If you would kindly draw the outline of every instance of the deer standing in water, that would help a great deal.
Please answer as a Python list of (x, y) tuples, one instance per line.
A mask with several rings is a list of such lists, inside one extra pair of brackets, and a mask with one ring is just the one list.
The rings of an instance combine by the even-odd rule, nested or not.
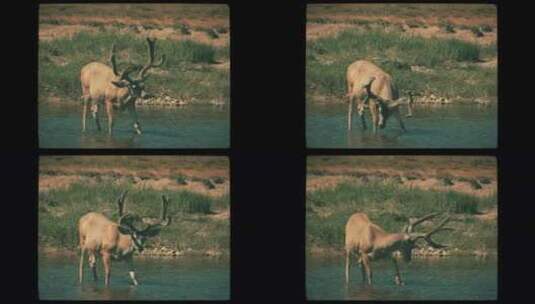
[[(356, 105), (357, 112), (361, 119), (362, 128), (366, 130), (366, 126), (364, 114), (365, 106), (369, 105), (372, 116), (374, 131), (376, 133), (377, 127), (384, 128), (386, 124), (386, 120), (392, 113), (399, 120), (401, 128), (404, 132), (405, 128), (399, 114), (399, 107), (404, 101), (398, 101), (399, 93), (391, 76), (383, 70), (373, 63), (365, 60), (358, 60), (348, 66), (346, 73), (346, 80), (348, 103), (348, 119), (347, 126), (348, 130), (352, 130), (352, 125), (353, 107)], [(410, 113), (406, 116), (412, 116), (412, 95), (408, 94), (410, 99), (408, 103)], [(376, 102), (370, 103), (366, 102), (373, 99)]]
[(134, 226), (134, 222), (139, 221), (139, 216), (124, 213), (124, 200), (126, 195), (126, 191), (121, 194), (117, 202), (119, 213), (119, 219), (118, 223), (112, 221), (102, 214), (94, 212), (90, 212), (81, 217), (78, 223), (79, 240), (81, 252), (79, 268), (79, 281), (81, 285), (83, 281), (83, 274), (84, 256), (87, 251), (88, 255), (88, 262), (93, 275), (93, 279), (97, 281), (96, 263), (97, 257), (100, 256), (104, 267), (105, 277), (105, 285), (109, 287), (111, 271), (111, 260), (121, 260), (128, 263), (129, 271), (129, 275), (134, 285), (138, 285), (133, 264), (133, 257), (134, 251), (142, 252), (144, 248), (144, 244), (149, 237), (153, 237), (159, 234), (161, 229), (170, 224), (170, 217), (167, 216), (168, 199), (162, 195), (162, 207), (161, 214), (159, 219), (149, 218), (144, 217), (140, 219), (147, 225), (144, 229), (139, 229)]
[(385, 231), (377, 225), (371, 222), (365, 213), (355, 213), (349, 219), (346, 225), (345, 234), (345, 249), (346, 253), (345, 270), (346, 285), (349, 281), (350, 265), (351, 254), (356, 253), (359, 257), (358, 261), (361, 265), (363, 282), (372, 283), (372, 271), (370, 261), (380, 259), (391, 258), (395, 267), (395, 282), (398, 286), (403, 284), (394, 252), (399, 251), (406, 262), (410, 262), (412, 255), (412, 250), (417, 247), (417, 240), (423, 240), (429, 245), (434, 248), (445, 248), (446, 246), (435, 242), (430, 237), (439, 231), (454, 230), (444, 226), (449, 220), (449, 216), (444, 219), (440, 224), (430, 231), (426, 233), (419, 233), (414, 231), (415, 227), (424, 221), (429, 220), (438, 215), (436, 212), (411, 221), (403, 228), (402, 232), (396, 233), (389, 233)]
[[(113, 44), (110, 59), (111, 67), (105, 64), (98, 62), (92, 62), (84, 66), (81, 70), (80, 78), (81, 82), (83, 107), (82, 112), (82, 132), (86, 131), (86, 119), (87, 113), (90, 108), (98, 130), (101, 130), (98, 114), (99, 104), (103, 104), (106, 110), (108, 122), (108, 134), (112, 135), (114, 109), (121, 110), (128, 109), (134, 120), (133, 126), (136, 133), (141, 135), (141, 128), (138, 119), (135, 104), (137, 98), (145, 98), (149, 95), (145, 92), (144, 84), (148, 76), (147, 72), (152, 68), (161, 66), (165, 60), (165, 55), (162, 55), (158, 63), (154, 63), (154, 57), (155, 39), (151, 39), (147, 38), (148, 58), (148, 62), (140, 69), (140, 65), (130, 65), (121, 72), (119, 72), (116, 62), (115, 53), (115, 46)], [(132, 78), (131, 74), (139, 70), (139, 72), (136, 78)]]

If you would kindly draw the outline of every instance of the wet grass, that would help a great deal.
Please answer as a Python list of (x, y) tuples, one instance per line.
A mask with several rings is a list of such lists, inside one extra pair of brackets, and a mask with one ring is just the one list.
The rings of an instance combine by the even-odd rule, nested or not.
[[(110, 48), (114, 43), (117, 49), (119, 70), (124, 69), (129, 63), (140, 64), (145, 64), (147, 55), (145, 39), (136, 35), (107, 32), (90, 33), (81, 32), (70, 38), (62, 38), (51, 41), (41, 41), (39, 45), (39, 100), (52, 95), (68, 102), (78, 102), (81, 96), (80, 73), (82, 67), (90, 62), (98, 61), (109, 65)], [(201, 103), (206, 103), (216, 99), (228, 101), (229, 97), (230, 80), (229, 71), (214, 68), (211, 64), (229, 60), (229, 53), (228, 46), (222, 47), (217, 47), (188, 40), (184, 41), (175, 41), (159, 39), (156, 44), (156, 56), (164, 53), (168, 59), (160, 69), (149, 71), (150, 76), (146, 83), (147, 91), (152, 94), (165, 93), (175, 97), (179, 97)]]
[(230, 221), (225, 219), (215, 219), (210, 217), (213, 213), (228, 211), (230, 204), (228, 195), (218, 198), (213, 198), (203, 195), (186, 191), (173, 192), (169, 191), (159, 191), (148, 189), (139, 190), (133, 187), (112, 185), (108, 181), (91, 185), (76, 183), (65, 189), (57, 189), (39, 193), (39, 245), (63, 248), (73, 250), (78, 247), (77, 224), (78, 219), (87, 212), (93, 211), (102, 213), (114, 221), (118, 220), (116, 201), (122, 191), (129, 190), (125, 203), (125, 211), (143, 216), (159, 217), (161, 202), (161, 195), (165, 194), (169, 199), (168, 215), (172, 217), (172, 223), (163, 229), (160, 235), (150, 240), (148, 246), (163, 246), (180, 250), (186, 250), (190, 248), (194, 252), (205, 252), (212, 249), (229, 255), (230, 229)]
[[(333, 100), (342, 101), (342, 97), (346, 92), (345, 76), (347, 67), (353, 62), (359, 59), (371, 60), (392, 76), (401, 92), (405, 90), (412, 90), (418, 93), (430, 93), (450, 98), (473, 99), (479, 97), (483, 97), (495, 100), (497, 92), (497, 73), (495, 68), (487, 68), (479, 67), (476, 63), (485, 58), (496, 56), (497, 49), (495, 45), (483, 46), (453, 39), (424, 38), (420, 37), (403, 35), (395, 32), (387, 32), (379, 30), (367, 31), (356, 29), (343, 31), (338, 36), (316, 39), (307, 43), (307, 97), (312, 100), (314, 96), (331, 96)], [(411, 70), (411, 66), (418, 66), (430, 69), (431, 73), (416, 72)]]
[(314, 191), (307, 193), (307, 249), (316, 248), (324, 248), (342, 252), (344, 244), (345, 225), (349, 217), (355, 212), (365, 212), (373, 222), (390, 232), (399, 232), (411, 217), (417, 217), (433, 212), (438, 212), (452, 215), (453, 219), (449, 226), (455, 227), (456, 231), (449, 233), (443, 233), (434, 237), (439, 242), (451, 245), (452, 248), (457, 248), (465, 253), (481, 250), (489, 252), (495, 252), (497, 248), (497, 221), (478, 220), (473, 216), (497, 206), (497, 194), (486, 197), (478, 197), (451, 191), (447, 192), (409, 188), (393, 183), (376, 182), (363, 184), (342, 183), (333, 188)]

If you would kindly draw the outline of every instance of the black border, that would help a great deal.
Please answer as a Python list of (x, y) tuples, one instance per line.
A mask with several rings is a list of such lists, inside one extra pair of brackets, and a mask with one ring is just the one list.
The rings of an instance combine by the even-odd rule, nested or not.
[[(9, 99), (21, 101), (9, 104), (8, 116), (15, 119), (0, 119), (0, 125), (8, 142), (2, 150), (2, 181), (7, 191), (4, 200), (7, 213), (15, 215), (31, 215), (32, 221), (11, 215), (6, 218), (10, 233), (4, 233), (4, 252), (9, 255), (4, 261), (4, 273), (9, 285), (5, 298), (20, 302), (40, 302), (37, 297), (37, 230), (38, 164), (38, 155), (115, 155), (119, 154), (138, 155), (152, 154), (219, 155), (229, 157), (231, 176), (231, 302), (241, 303), (260, 302), (305, 302), (305, 184), (307, 155), (481, 155), (497, 157), (499, 210), (499, 275), (498, 302), (531, 299), (533, 260), (530, 241), (533, 237), (535, 206), (531, 201), (535, 168), (530, 130), (531, 110), (528, 105), (517, 106), (519, 102), (531, 102), (518, 88), (533, 88), (532, 77), (523, 77), (529, 63), (524, 59), (533, 57), (528, 42), (517, 34), (530, 35), (531, 9), (503, 1), (455, 1), (447, 3), (498, 3), (498, 149), (309, 149), (305, 149), (305, 44), (306, 4), (332, 3), (425, 2), (421, 1), (337, 1), (293, 0), (271, 1), (194, 1), (198, 3), (228, 4), (230, 8), (231, 48), (231, 141), (229, 149), (110, 150), (106, 149), (82, 150), (38, 149), (37, 107), (31, 101), (37, 100), (37, 27), (39, 3), (125, 3), (151, 2), (146, 1), (32, 1), (29, 9), (27, 2), (16, 16), (18, 24), (28, 32), (12, 31), (8, 33), (18, 47), (12, 49), (12, 58), (28, 57), (11, 69), (16, 72), (24, 65), (28, 72), (11, 74), (15, 79)], [(157, 1), (164, 3), (188, 3), (188, 1)], [(27, 89), (28, 77), (31, 77), (32, 89)]]

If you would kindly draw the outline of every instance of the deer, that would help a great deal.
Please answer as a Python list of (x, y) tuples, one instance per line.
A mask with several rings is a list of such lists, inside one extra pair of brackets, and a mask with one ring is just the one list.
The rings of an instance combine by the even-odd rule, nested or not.
[(140, 220), (139, 216), (129, 213), (124, 213), (124, 202), (127, 191), (124, 191), (117, 200), (119, 219), (117, 223), (112, 221), (103, 214), (95, 212), (90, 212), (82, 216), (78, 222), (79, 243), (81, 253), (79, 267), (79, 283), (83, 284), (83, 270), (85, 253), (88, 252), (88, 263), (93, 275), (93, 281), (97, 281), (96, 261), (97, 257), (101, 257), (104, 269), (105, 286), (108, 287), (110, 283), (111, 269), (111, 260), (124, 261), (128, 264), (128, 273), (131, 280), (135, 286), (139, 285), (133, 264), (133, 256), (134, 252), (143, 252), (147, 238), (153, 237), (159, 234), (162, 229), (170, 224), (171, 218), (167, 216), (167, 210), (169, 202), (165, 195), (162, 196), (162, 210), (159, 218), (157, 219), (146, 217), (141, 218), (141, 221), (147, 225), (144, 229), (138, 229), (133, 223)]
[(412, 252), (414, 248), (418, 248), (417, 241), (423, 240), (430, 246), (434, 248), (446, 248), (447, 246), (434, 241), (431, 237), (438, 232), (442, 231), (453, 230), (453, 228), (443, 226), (451, 219), (447, 215), (435, 228), (425, 233), (413, 231), (415, 227), (423, 222), (436, 217), (439, 213), (432, 213), (416, 219), (410, 219), (408, 224), (398, 233), (390, 233), (385, 231), (379, 226), (370, 221), (369, 217), (364, 213), (355, 213), (348, 219), (345, 229), (345, 275), (346, 287), (349, 282), (350, 264), (351, 253), (355, 253), (358, 257), (357, 261), (362, 269), (362, 279), (365, 284), (372, 285), (372, 276), (371, 261), (382, 259), (391, 258), (393, 262), (395, 270), (395, 283), (398, 285), (404, 285), (400, 273), (395, 253), (400, 252), (405, 262), (410, 262), (412, 258)]
[(370, 100), (375, 101), (368, 104), (372, 117), (374, 131), (375, 135), (377, 132), (377, 127), (381, 128), (385, 128), (387, 118), (393, 114), (399, 121), (402, 131), (406, 131), (405, 127), (401, 119), (399, 108), (402, 104), (407, 104), (409, 109), (408, 117), (412, 116), (412, 92), (409, 92), (409, 103), (399, 100), (399, 92), (393, 81), (391, 76), (376, 65), (371, 62), (364, 60), (358, 60), (348, 66), (346, 73), (346, 80), (348, 103), (348, 122), (347, 127), (349, 131), (352, 129), (352, 123), (353, 109), (356, 99), (356, 104), (357, 112), (360, 117), (363, 130), (367, 129), (364, 114), (365, 108)]
[[(123, 71), (119, 71), (116, 61), (116, 51), (115, 44), (112, 45), (110, 59), (111, 67), (100, 62), (92, 62), (84, 66), (81, 70), (80, 77), (82, 90), (82, 94), (81, 98), (83, 103), (82, 116), (82, 132), (86, 132), (86, 116), (91, 105), (92, 116), (95, 121), (98, 131), (101, 130), (98, 114), (99, 104), (104, 104), (106, 110), (108, 122), (108, 135), (112, 135), (114, 109), (121, 110), (128, 109), (134, 121), (133, 128), (138, 135), (142, 133), (135, 106), (137, 98), (145, 99), (149, 95), (145, 90), (145, 82), (149, 75), (146, 73), (152, 68), (162, 66), (166, 59), (165, 54), (161, 56), (159, 61), (155, 62), (154, 50), (156, 40), (147, 38), (148, 62), (143, 66), (130, 64)], [(139, 71), (136, 77), (131, 76), (135, 71)]]

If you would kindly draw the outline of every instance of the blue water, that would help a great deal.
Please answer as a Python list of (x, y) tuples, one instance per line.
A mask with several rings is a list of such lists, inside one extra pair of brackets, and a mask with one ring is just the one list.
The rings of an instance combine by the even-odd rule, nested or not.
[(147, 258), (135, 257), (134, 262), (136, 269), (136, 275), (141, 285), (136, 286), (131, 285), (126, 265), (122, 262), (112, 262), (111, 284), (107, 289), (104, 285), (102, 263), (98, 262), (97, 267), (99, 282), (93, 282), (89, 268), (85, 267), (84, 283), (80, 286), (77, 281), (78, 275), (78, 257), (52, 257), (40, 256), (39, 261), (38, 282), (40, 299), (55, 300), (228, 300), (230, 296), (230, 261), (226, 259), (202, 258)]
[(394, 282), (394, 267), (391, 261), (372, 261), (373, 281), (373, 286), (362, 284), (361, 267), (353, 264), (350, 279), (350, 285), (346, 288), (345, 282), (345, 257), (337, 258), (309, 258), (307, 262), (307, 276), (306, 280), (307, 298), (313, 300), (497, 300), (497, 258), (479, 259), (472, 257), (453, 257), (429, 259), (414, 258), (410, 264), (399, 263), (404, 286), (397, 286)]
[[(355, 115), (353, 119), (353, 127), (351, 133), (347, 129), (347, 105), (343, 103), (324, 105), (307, 103), (306, 132), (307, 146), (313, 148), (495, 148), (497, 144), (497, 106), (463, 105), (415, 106), (413, 117), (403, 119), (408, 132), (402, 133), (396, 119), (392, 117), (387, 122), (385, 129), (379, 131), (377, 136), (372, 134), (370, 115), (366, 112), (367, 130), (362, 130), (359, 117)], [(402, 115), (406, 115), (406, 108), (402, 108)]]
[(114, 133), (112, 137), (107, 136), (107, 121), (105, 113), (101, 113), (100, 120), (102, 128), (101, 132), (97, 132), (95, 124), (89, 114), (87, 119), (88, 127), (86, 134), (81, 134), (81, 104), (74, 105), (39, 103), (39, 144), (41, 148), (225, 148), (230, 146), (230, 115), (228, 106), (220, 107), (209, 105), (189, 105), (181, 107), (137, 107), (138, 116), (143, 131), (143, 135), (136, 135), (133, 130), (131, 117), (127, 111), (117, 113), (114, 119)]

